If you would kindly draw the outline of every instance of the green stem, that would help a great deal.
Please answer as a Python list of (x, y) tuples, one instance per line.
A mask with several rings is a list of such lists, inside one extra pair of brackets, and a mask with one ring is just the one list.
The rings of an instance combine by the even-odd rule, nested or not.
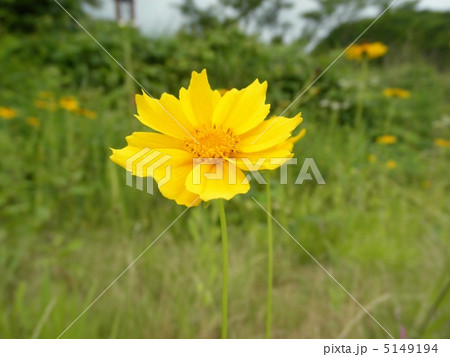
[(385, 122), (385, 128), (384, 126), (385, 132), (386, 134), (390, 133), (391, 127), (391, 123), (394, 116), (395, 110), (395, 98), (392, 98), (390, 102), (391, 102), (388, 111)]
[[(133, 67), (132, 46), (131, 42), (132, 34), (132, 28), (128, 24), (124, 26), (123, 31), (124, 38), (123, 41), (124, 65), (130, 73), (133, 73)], [(124, 77), (125, 79), (125, 86), (127, 93), (129, 97), (128, 104), (131, 108), (134, 99), (135, 89), (135, 84), (132, 77), (128, 75)], [(130, 121), (133, 132), (136, 130), (136, 125), (135, 121)]]
[(447, 281), (447, 282), (441, 290), (431, 306), (426, 316), (418, 330), (418, 337), (416, 338), (422, 338), (426, 331), (429, 324), (432, 320), (440, 305), (445, 299), (446, 296), (450, 290), (450, 280)]
[(333, 110), (331, 116), (331, 121), (330, 130), (333, 135), (335, 130), (336, 130), (339, 119), (339, 110)]
[(267, 175), (266, 196), (266, 204), (268, 213), (267, 218), (267, 226), (268, 248), (268, 264), (267, 287), (267, 302), (266, 325), (266, 337), (267, 339), (271, 338), (272, 312), (272, 302), (273, 280), (273, 239), (272, 216), (271, 189), (270, 186), (270, 171)]
[(362, 123), (362, 119), (364, 104), (364, 100), (367, 81), (368, 71), (368, 60), (365, 58), (362, 59), (361, 72), (361, 86), (358, 99), (355, 118), (355, 124), (356, 128), (360, 128)]
[(223, 199), (219, 199), (218, 202), (220, 221), (221, 225), (222, 245), (222, 324), (221, 335), (222, 339), (226, 339), (228, 330), (227, 329), (228, 307), (228, 244), (227, 225)]

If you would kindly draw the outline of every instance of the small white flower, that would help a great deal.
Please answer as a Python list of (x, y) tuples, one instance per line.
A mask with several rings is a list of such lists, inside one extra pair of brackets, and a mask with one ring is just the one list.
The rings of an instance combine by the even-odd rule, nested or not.
[(319, 104), (322, 108), (326, 108), (330, 106), (330, 101), (329, 101), (326, 99), (322, 99), (319, 103)]

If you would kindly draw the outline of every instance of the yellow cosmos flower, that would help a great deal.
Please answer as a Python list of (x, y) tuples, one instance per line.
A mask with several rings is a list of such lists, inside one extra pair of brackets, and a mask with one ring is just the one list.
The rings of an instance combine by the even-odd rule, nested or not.
[(71, 96), (65, 96), (67, 97), (62, 97), (59, 101), (59, 105), (64, 109), (68, 110), (69, 111), (76, 111), (79, 107), (78, 101), (77, 101), (75, 97)]
[(397, 165), (396, 161), (392, 160), (390, 160), (386, 162), (386, 167), (389, 169), (394, 169)]
[(388, 51), (388, 47), (382, 43), (380, 42), (376, 42), (372, 43), (366, 44), (366, 53), (368, 58), (371, 59), (380, 57), (384, 56), (387, 52)]
[(380, 42), (373, 42), (375, 43), (370, 43), (354, 44), (349, 47), (346, 52), (346, 56), (350, 59), (361, 60), (364, 58), (372, 59), (384, 56), (388, 50), (387, 46)]
[(39, 127), (40, 126), (40, 122), (38, 118), (36, 117), (27, 117), (26, 119), (26, 123), (31, 126), (35, 127)]
[(399, 88), (387, 88), (383, 90), (383, 95), (387, 97), (396, 97), (406, 99), (404, 98), (409, 98), (411, 94), (410, 91)]
[[(205, 69), (201, 73), (193, 72), (188, 89), (180, 88), (179, 99), (165, 92), (158, 101), (145, 94), (136, 95), (137, 117), (142, 123), (159, 133), (136, 132), (126, 138), (128, 146), (120, 150), (112, 149), (111, 160), (136, 175), (142, 177), (151, 176), (157, 181), (161, 193), (166, 197), (186, 206), (197, 205), (201, 202), (219, 198), (230, 199), (237, 194), (245, 193), (251, 188), (243, 171), (251, 171), (277, 168), (294, 155), (292, 153), (293, 146), (305, 133), (304, 128), (298, 136), (291, 137), (292, 132), (302, 121), (301, 113), (290, 119), (283, 117), (273, 117), (265, 121), (271, 106), (265, 103), (267, 86), (267, 82), (261, 83), (257, 80), (242, 90), (231, 89), (222, 96), (218, 90), (211, 90)], [(151, 172), (142, 170), (142, 163), (148, 166), (155, 166), (163, 155), (166, 159)], [(168, 167), (172, 172), (170, 180), (166, 180)]]
[(379, 136), (376, 138), (376, 142), (379, 144), (393, 144), (397, 142), (397, 137), (392, 135), (382, 135), (384, 136)]
[(6, 120), (10, 120), (14, 118), (15, 117), (17, 113), (15, 109), (8, 107), (0, 107), (0, 117)]
[(438, 138), (434, 140), (434, 145), (443, 148), (450, 148), (450, 141), (444, 139)]

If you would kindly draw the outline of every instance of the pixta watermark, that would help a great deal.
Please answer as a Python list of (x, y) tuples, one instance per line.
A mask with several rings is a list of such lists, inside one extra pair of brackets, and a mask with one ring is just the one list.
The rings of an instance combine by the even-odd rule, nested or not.
[[(292, 170), (296, 174), (293, 183), (299, 185), (307, 181), (314, 181), (320, 185), (327, 184), (313, 158), (305, 158), (300, 166), (297, 158), (269, 158), (261, 157), (254, 161), (249, 158), (243, 157), (239, 158), (192, 158), (192, 165), (192, 185), (201, 185), (204, 180), (215, 180), (226, 181), (229, 185), (247, 183), (253, 180), (260, 184), (267, 184), (260, 171), (280, 167), (279, 174), (279, 183), (283, 185), (288, 184), (289, 179), (293, 179)], [(139, 190), (144, 191), (144, 177), (146, 181), (146, 192), (153, 195), (153, 180), (157, 179), (159, 188), (164, 185), (177, 175), (176, 165), (171, 164), (172, 156), (149, 148), (144, 148), (126, 160), (126, 185), (133, 188), (133, 176), (136, 176), (135, 187)], [(241, 172), (246, 172), (245, 176)]]

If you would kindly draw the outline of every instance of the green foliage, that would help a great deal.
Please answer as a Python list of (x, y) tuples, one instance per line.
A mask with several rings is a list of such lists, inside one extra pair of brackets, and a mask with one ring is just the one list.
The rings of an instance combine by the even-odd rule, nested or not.
[[(305, 89), (338, 57), (342, 49), (306, 54), (298, 44), (267, 44), (241, 30), (236, 24), (210, 29), (199, 36), (187, 30), (170, 37), (149, 38), (128, 27), (120, 27), (111, 22), (83, 19), (87, 30), (155, 97), (166, 91), (176, 95), (179, 88), (188, 84), (191, 71), (207, 68), (213, 88), (245, 87), (255, 79), (268, 80), (271, 114), (280, 114), (302, 94), (285, 115), (302, 111), (307, 134), (294, 148), (300, 165), (288, 167), (288, 185), (276, 184), (277, 171), (273, 175), (273, 216), (350, 292), (395, 336), (405, 327), (408, 337), (447, 338), (450, 312), (447, 277), (449, 268), (448, 235), (450, 228), (448, 165), (450, 150), (432, 145), (435, 137), (450, 140), (449, 73), (414, 56), (411, 48), (404, 48), (403, 61), (395, 61), (396, 52), (392, 44), (387, 59), (370, 63), (363, 101), (363, 126), (356, 128), (353, 122), (361, 84), (360, 63), (340, 59), (305, 93)], [(0, 336), (7, 338), (33, 337), (56, 338), (110, 283), (184, 211), (157, 192), (152, 196), (125, 184), (125, 171), (109, 161), (110, 147), (124, 147), (124, 137), (134, 131), (149, 130), (132, 118), (136, 109), (131, 97), (140, 90), (115, 62), (77, 26), (46, 32), (0, 35), (0, 106), (14, 108), (18, 114), (10, 120), (0, 119), (0, 290)], [(220, 318), (220, 244), (217, 206), (213, 204), (190, 209), (69, 330), (64, 337), (91, 338), (219, 337)], [(317, 338), (321, 337), (386, 338), (385, 333), (320, 269), (282, 229), (274, 225), (275, 267), (273, 323), (275, 338)], [(264, 188), (253, 181), (251, 191), (226, 203), (230, 241), (230, 337), (263, 337), (266, 276), (266, 214), (249, 198), (253, 196), (265, 206)], [(327, 184), (323, 186), (307, 181), (300, 185), (294, 184), (304, 158), (313, 157)], [(99, 114), (95, 119), (60, 107), (58, 100), (67, 95), (75, 96), (81, 106)], [(409, 99), (384, 98), (382, 91), (387, 87), (399, 87), (412, 91)], [(377, 135), (396, 134), (398, 143), (384, 146), (376, 144)], [(35, 103), (44, 100), (42, 91), (49, 92), (45, 109)], [(27, 118), (38, 117), (41, 126), (28, 125)], [(387, 169), (387, 160), (396, 160), (396, 169)]]
[[(53, 0), (2, 0), (0, 11), (0, 34), (7, 32), (24, 33), (30, 33), (36, 31), (53, 31), (57, 28), (64, 27), (71, 25), (72, 20), (65, 14), (57, 3)], [(73, 17), (78, 18), (84, 14), (82, 10), (82, 4), (87, 3), (94, 5), (98, 5), (98, 0), (85, 0), (81, 1), (75, 0), (59, 0), (59, 2)]]
[(187, 20), (188, 31), (200, 36), (212, 29), (225, 29), (228, 27), (234, 27), (238, 25), (246, 31), (251, 31), (252, 27), (256, 27), (260, 33), (265, 28), (269, 28), (273, 31), (286, 29), (289, 25), (280, 21), (280, 17), (281, 11), (291, 8), (293, 4), (286, 0), (219, 0), (215, 4), (205, 7), (198, 6), (194, 0), (185, 0), (178, 7)]
[[(271, 45), (263, 43), (256, 37), (248, 36), (236, 26), (229, 26), (223, 29), (212, 29), (204, 34), (201, 40), (191, 33), (181, 32), (174, 37), (146, 38), (132, 27), (119, 27), (114, 22), (96, 21), (88, 21), (84, 24), (108, 52), (122, 65), (148, 90), (157, 96), (166, 91), (177, 93), (179, 83), (186, 84), (192, 70), (206, 68), (210, 72), (213, 83), (220, 88), (227, 88), (235, 86), (246, 86), (257, 77), (271, 82), (271, 92), (277, 101), (293, 96), (298, 89), (300, 83), (304, 83), (309, 77), (312, 66), (312, 60), (305, 55), (302, 48), (296, 44), (289, 45), (277, 44)], [(61, 85), (71, 85), (100, 87), (107, 91), (115, 91), (130, 79), (108, 54), (101, 50), (93, 40), (78, 28), (70, 31), (62, 31), (49, 36), (4, 36), (1, 41), (3, 47), (0, 57), (5, 67), (16, 73), (21, 63), (25, 63), (32, 68), (52, 69), (56, 74)], [(17, 78), (10, 76), (0, 78), (0, 83), (7, 87), (14, 87), (17, 83)], [(138, 91), (138, 85), (132, 81), (134, 88)], [(17, 58), (15, 62), (8, 61), (8, 58)]]
[(370, 7), (377, 7), (381, 13), (388, 5), (388, 1), (384, 0), (315, 0), (315, 7), (314, 9), (301, 14), (300, 16), (307, 21), (307, 25), (303, 35), (312, 38), (315, 33), (324, 27), (328, 28), (337, 26), (341, 24), (349, 22), (356, 18), (358, 18), (363, 11)]

